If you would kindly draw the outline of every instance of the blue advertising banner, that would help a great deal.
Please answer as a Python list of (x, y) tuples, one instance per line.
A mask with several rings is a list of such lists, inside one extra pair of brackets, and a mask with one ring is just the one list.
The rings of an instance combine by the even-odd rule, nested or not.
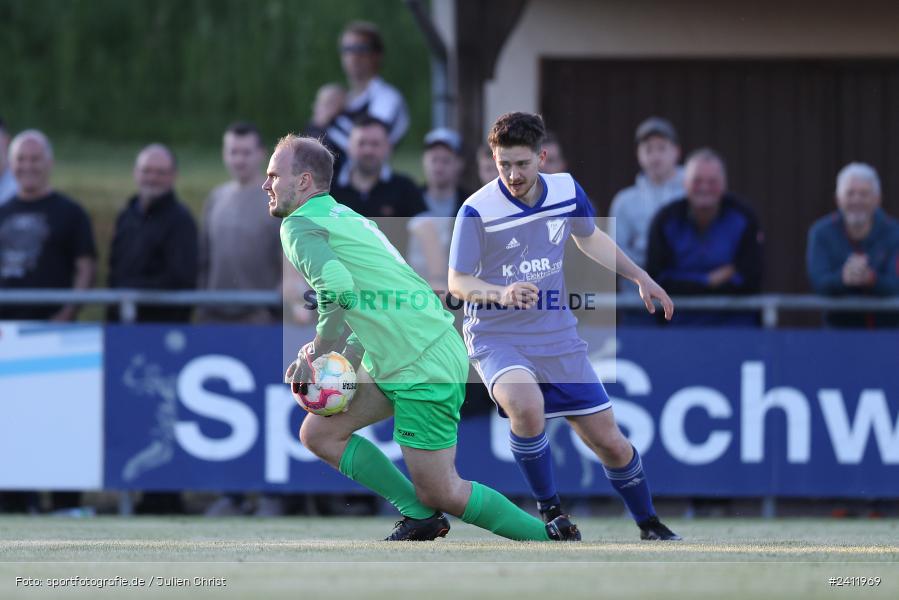
[[(583, 327), (582, 334), (591, 344), (591, 363), (606, 383), (619, 424), (640, 452), (656, 495), (748, 496), (899, 497), (899, 346), (895, 332), (621, 329), (612, 343), (603, 332)], [(303, 448), (296, 437), (303, 415), (282, 383), (282, 332), (279, 327), (189, 326), (107, 326), (105, 344), (105, 488), (166, 490), (171, 489), (323, 491), (357, 490), (356, 486)], [(510, 493), (528, 493), (509, 450), (507, 422), (494, 415), (462, 420), (457, 465), (463, 477), (482, 481)], [(568, 495), (611, 494), (600, 464), (562, 418), (548, 423), (560, 489)], [(394, 460), (400, 460), (400, 448), (392, 441), (390, 422), (363, 431)], [(311, 328), (298, 339), (313, 336)]]

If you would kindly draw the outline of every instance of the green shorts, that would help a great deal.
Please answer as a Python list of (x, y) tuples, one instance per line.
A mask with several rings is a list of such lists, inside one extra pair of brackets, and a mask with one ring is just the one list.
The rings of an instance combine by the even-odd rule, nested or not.
[(461, 336), (452, 328), (443, 336), (430, 345), (415, 362), (391, 375), (388, 382), (375, 382), (394, 407), (394, 439), (399, 445), (426, 450), (440, 450), (456, 445), (460, 411), (465, 395), (465, 384), (468, 374), (468, 356)]

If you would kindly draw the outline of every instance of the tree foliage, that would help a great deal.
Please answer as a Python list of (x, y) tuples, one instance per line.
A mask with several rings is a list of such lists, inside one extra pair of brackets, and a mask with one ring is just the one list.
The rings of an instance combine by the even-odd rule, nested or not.
[(343, 82), (336, 41), (344, 23), (356, 19), (370, 20), (381, 26), (387, 48), (383, 73), (407, 97), (414, 121), (410, 139), (418, 139), (429, 126), (429, 61), (423, 39), (402, 0), (2, 0), (0, 6), (0, 113), (14, 130), (38, 126), (50, 134), (123, 141), (155, 140), (202, 145), (216, 142), (226, 123), (240, 118), (257, 122), (268, 138), (301, 128), (309, 117), (316, 88), (329, 81)]

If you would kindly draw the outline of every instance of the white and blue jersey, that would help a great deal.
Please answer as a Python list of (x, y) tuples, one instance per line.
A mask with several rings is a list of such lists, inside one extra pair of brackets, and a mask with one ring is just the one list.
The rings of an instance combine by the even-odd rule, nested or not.
[(472, 275), (492, 285), (506, 286), (520, 280), (536, 284), (540, 293), (537, 306), (523, 310), (491, 304), (465, 302), (463, 335), (470, 358), (490, 391), (498, 376), (513, 369), (523, 369), (532, 373), (544, 392), (546, 416), (585, 414), (608, 408), (608, 398), (587, 360), (586, 345), (576, 333), (577, 319), (569, 308), (563, 268), (566, 242), (570, 236), (587, 237), (595, 231), (595, 213), (588, 196), (570, 174), (539, 174), (544, 192), (532, 208), (511, 195), (499, 178), (488, 183), (465, 202), (457, 214), (450, 251), (449, 267), (458, 272)]
[(494, 342), (523, 343), (524, 338), (533, 343), (550, 343), (576, 337), (577, 319), (568, 308), (563, 269), (565, 246), (570, 234), (582, 237), (589, 236), (595, 228), (593, 207), (584, 191), (569, 174), (541, 175), (543, 193), (534, 206), (530, 207), (513, 197), (499, 179), (490, 182), (471, 196), (460, 209), (456, 219), (450, 251), (449, 267), (456, 271), (474, 276), (491, 284), (506, 286), (518, 281), (534, 283), (540, 289), (540, 301), (537, 306), (527, 310), (466, 302), (463, 334), (470, 353), (474, 352), (483, 338)]

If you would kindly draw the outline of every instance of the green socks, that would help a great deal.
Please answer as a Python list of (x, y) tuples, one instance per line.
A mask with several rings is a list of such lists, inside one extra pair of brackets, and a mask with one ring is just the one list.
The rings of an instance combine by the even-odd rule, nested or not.
[(350, 439), (338, 465), (340, 472), (391, 502), (403, 516), (415, 519), (424, 519), (432, 516), (437, 511), (420, 503), (416, 496), (413, 484), (374, 444), (359, 435), (353, 434)]
[[(354, 433), (350, 438), (339, 464), (340, 472), (391, 502), (403, 516), (418, 519), (429, 518), (436, 512), (434, 508), (426, 507), (417, 500), (413, 484), (373, 443)], [(491, 488), (472, 481), (471, 495), (461, 518), (465, 522), (482, 528), (509, 539), (531, 541), (548, 541), (549, 537), (542, 522), (520, 509), (504, 496)]]
[(535, 517), (528, 514), (519, 508), (504, 496), (491, 488), (472, 481), (471, 495), (461, 518), (465, 522), (488, 530), (496, 534), (513, 540), (532, 541), (549, 541), (544, 523)]

